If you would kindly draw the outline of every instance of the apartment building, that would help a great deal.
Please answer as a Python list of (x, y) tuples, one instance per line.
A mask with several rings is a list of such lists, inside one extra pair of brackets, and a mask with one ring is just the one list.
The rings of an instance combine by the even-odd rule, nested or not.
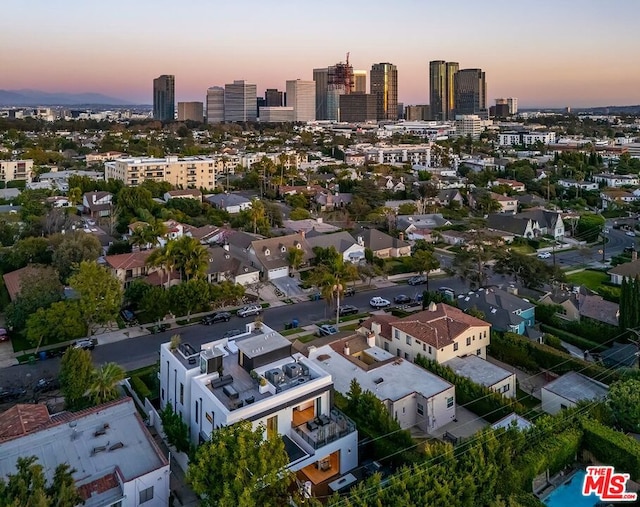
[(111, 178), (121, 180), (128, 186), (136, 186), (145, 180), (166, 181), (177, 187), (185, 188), (189, 187), (213, 189), (216, 184), (215, 176), (220, 160), (207, 157), (190, 157), (180, 158), (173, 156), (164, 158), (125, 158), (105, 163), (105, 179), (107, 180)]
[(539, 142), (540, 142), (546, 145), (556, 143), (556, 132), (505, 132), (499, 134), (499, 146), (510, 146), (517, 145), (530, 146)]
[(486, 349), (490, 342), (490, 324), (449, 305), (431, 303), (426, 310), (401, 319), (388, 315), (375, 315), (363, 323), (363, 327), (375, 334), (377, 346), (407, 360), (412, 361), (419, 355), (443, 363), (454, 357), (473, 355), (486, 359)]
[(24, 160), (0, 160), (0, 181), (7, 182), (17, 180), (23, 180), (30, 184), (33, 178), (33, 160), (29, 159)]
[(419, 165), (423, 167), (431, 167), (431, 143), (426, 144), (386, 146), (380, 146), (364, 145), (356, 146), (348, 150), (347, 156), (351, 156), (359, 154), (363, 154), (366, 162), (377, 164), (406, 164)]
[(205, 442), (216, 429), (244, 420), (252, 421), (254, 428), (262, 425), (265, 429), (265, 438), (278, 433), (283, 438), (290, 458), (289, 469), (298, 473), (300, 479), (317, 484), (352, 470), (358, 464), (358, 442), (356, 425), (332, 405), (332, 376), (318, 365), (301, 354), (293, 352), (290, 341), (261, 322), (247, 324), (243, 334), (228, 339), (224, 338), (204, 344), (199, 351), (186, 342), (173, 349), (168, 342), (160, 346), (160, 383), (162, 408), (169, 403), (189, 426), (191, 440), (195, 443)]

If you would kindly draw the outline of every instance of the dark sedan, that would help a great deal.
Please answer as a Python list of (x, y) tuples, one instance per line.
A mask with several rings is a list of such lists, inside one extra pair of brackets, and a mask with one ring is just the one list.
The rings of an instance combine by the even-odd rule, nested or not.
[(352, 305), (344, 305), (339, 308), (339, 316), (341, 316), (354, 315), (359, 313), (359, 309), (356, 307)]
[(412, 300), (409, 296), (402, 294), (395, 297), (394, 298), (394, 303), (397, 304), (407, 304), (411, 302)]
[(205, 325), (209, 325), (220, 322), (228, 322), (231, 318), (231, 314), (228, 312), (220, 312), (215, 314), (206, 316), (200, 322)]

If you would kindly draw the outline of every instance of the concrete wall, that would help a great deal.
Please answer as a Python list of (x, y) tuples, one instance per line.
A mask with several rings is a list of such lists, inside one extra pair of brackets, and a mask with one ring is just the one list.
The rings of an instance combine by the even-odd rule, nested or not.
[(542, 410), (547, 413), (553, 415), (561, 411), (563, 406), (570, 408), (576, 406), (572, 402), (552, 392), (547, 390), (543, 387), (541, 390), (542, 406)]

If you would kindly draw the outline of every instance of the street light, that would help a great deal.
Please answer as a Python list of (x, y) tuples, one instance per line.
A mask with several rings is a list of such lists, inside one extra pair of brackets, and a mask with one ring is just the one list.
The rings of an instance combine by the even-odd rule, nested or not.
[(339, 320), (340, 300), (340, 293), (342, 290), (343, 286), (340, 284), (335, 284), (337, 285), (333, 285), (332, 289), (336, 294), (336, 326), (340, 325), (339, 324)]

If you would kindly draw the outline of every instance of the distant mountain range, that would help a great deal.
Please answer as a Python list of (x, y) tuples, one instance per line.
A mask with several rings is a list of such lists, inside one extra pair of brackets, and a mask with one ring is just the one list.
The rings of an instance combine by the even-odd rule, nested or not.
[(66, 106), (89, 105), (131, 105), (132, 103), (125, 100), (96, 93), (51, 93), (38, 90), (24, 89), (18, 90), (0, 90), (0, 106)]

